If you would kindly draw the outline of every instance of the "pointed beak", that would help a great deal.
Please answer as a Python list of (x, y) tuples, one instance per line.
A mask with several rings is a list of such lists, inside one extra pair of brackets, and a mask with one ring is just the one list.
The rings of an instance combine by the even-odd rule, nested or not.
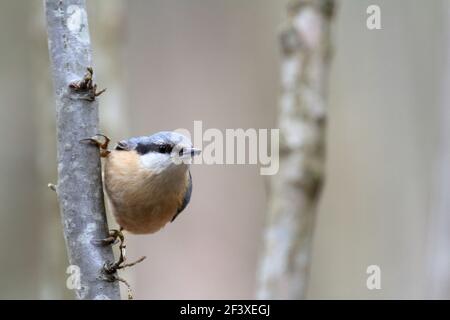
[(201, 150), (196, 148), (185, 148), (184, 153), (183, 151), (183, 155), (191, 155), (189, 156), (193, 157), (200, 154), (201, 152)]
[(185, 159), (189, 159), (201, 153), (201, 150), (196, 148), (190, 147), (183, 147), (176, 155), (176, 157), (179, 157)]
[(182, 147), (177, 153), (174, 149), (175, 153), (171, 154), (172, 158), (176, 165), (177, 164), (182, 164), (180, 163), (191, 164), (192, 162), (192, 158), (197, 155), (201, 154), (201, 150), (199, 149), (194, 148), (190, 147)]

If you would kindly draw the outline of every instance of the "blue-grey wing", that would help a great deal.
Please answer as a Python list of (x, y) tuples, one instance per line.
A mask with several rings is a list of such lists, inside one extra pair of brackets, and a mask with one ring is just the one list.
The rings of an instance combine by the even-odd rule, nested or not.
[(189, 177), (188, 186), (184, 197), (181, 205), (178, 209), (177, 212), (172, 219), (171, 222), (173, 222), (176, 218), (186, 207), (190, 201), (192, 192), (192, 179), (190, 171), (189, 172)]

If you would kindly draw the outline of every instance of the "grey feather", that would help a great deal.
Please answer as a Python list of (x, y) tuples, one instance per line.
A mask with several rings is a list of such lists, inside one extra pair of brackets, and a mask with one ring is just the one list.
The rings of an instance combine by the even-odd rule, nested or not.
[(182, 135), (176, 132), (166, 131), (162, 131), (149, 136), (133, 137), (127, 140), (123, 140), (118, 143), (115, 148), (117, 150), (127, 150), (125, 151), (135, 150), (139, 152), (140, 154), (144, 154), (152, 150), (153, 147), (164, 144), (168, 144), (175, 145), (187, 139)]
[(182, 203), (180, 207), (181, 208), (178, 208), (177, 212), (172, 219), (171, 222), (173, 222), (177, 217), (187, 206), (190, 201), (192, 192), (192, 179), (190, 171), (189, 172), (189, 177), (188, 186)]

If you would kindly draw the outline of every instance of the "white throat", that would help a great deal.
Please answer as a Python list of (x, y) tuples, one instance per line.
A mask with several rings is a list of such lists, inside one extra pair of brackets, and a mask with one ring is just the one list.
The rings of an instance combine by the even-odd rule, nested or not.
[(158, 174), (165, 170), (186, 170), (188, 165), (184, 164), (177, 164), (172, 160), (169, 154), (150, 152), (140, 156), (140, 161), (142, 165), (145, 169), (151, 170), (153, 173)]

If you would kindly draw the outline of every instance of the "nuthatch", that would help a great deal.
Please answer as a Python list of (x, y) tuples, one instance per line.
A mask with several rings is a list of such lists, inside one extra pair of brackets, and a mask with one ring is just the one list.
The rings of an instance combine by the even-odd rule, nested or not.
[[(125, 247), (122, 229), (137, 234), (153, 233), (159, 230), (169, 222), (174, 220), (186, 207), (190, 201), (192, 190), (192, 179), (189, 168), (193, 156), (200, 154), (200, 150), (193, 148), (190, 139), (178, 133), (164, 131), (148, 136), (136, 137), (120, 141), (112, 151), (108, 150), (109, 138), (100, 134), (80, 141), (88, 141), (100, 147), (100, 155), (106, 158), (104, 170), (104, 185), (111, 204), (113, 213), (117, 222), (120, 226), (120, 230), (110, 230), (110, 236), (105, 239), (92, 239), (92, 243), (114, 244), (118, 237), (120, 241), (120, 256), (117, 262), (106, 262), (103, 271), (107, 274), (109, 279), (123, 281), (130, 288), (126, 281), (114, 275), (118, 269), (131, 266), (142, 261), (145, 257), (139, 259), (133, 263), (125, 264)], [(92, 101), (106, 90), (96, 91), (97, 86), (93, 82), (93, 69), (89, 67), (86, 74), (82, 80), (69, 84), (70, 89), (83, 95), (79, 98)], [(106, 140), (102, 141), (98, 137), (102, 137)]]
[(103, 149), (101, 155), (106, 157), (104, 172), (104, 181), (106, 192), (109, 198), (116, 221), (123, 229), (135, 234), (153, 233), (159, 230), (169, 222), (174, 220), (186, 207), (190, 201), (192, 190), (192, 179), (189, 168), (192, 161), (192, 157), (199, 154), (201, 150), (193, 148), (191, 141), (185, 136), (175, 132), (162, 131), (150, 136), (135, 137), (118, 142), (114, 150), (106, 150), (109, 139), (104, 143), (99, 143), (98, 139), (90, 138)]

